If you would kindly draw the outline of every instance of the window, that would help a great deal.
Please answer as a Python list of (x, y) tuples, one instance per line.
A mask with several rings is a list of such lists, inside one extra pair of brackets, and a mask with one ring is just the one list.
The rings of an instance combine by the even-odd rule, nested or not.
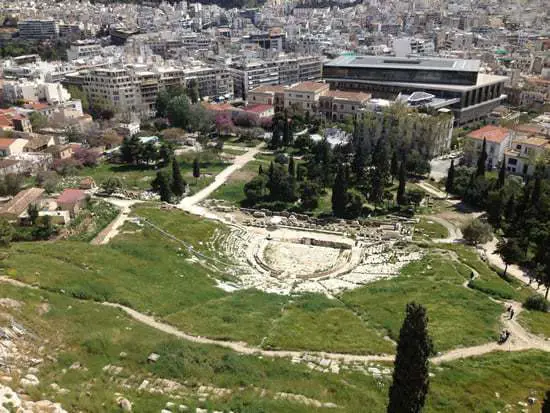
[(511, 158), (509, 158), (508, 161), (508, 165), (517, 165), (517, 159)]

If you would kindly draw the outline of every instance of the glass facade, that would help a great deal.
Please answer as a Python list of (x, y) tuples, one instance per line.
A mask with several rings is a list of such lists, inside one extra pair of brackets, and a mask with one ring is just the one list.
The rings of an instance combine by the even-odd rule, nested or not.
[(361, 80), (416, 83), (428, 83), (458, 85), (476, 85), (478, 72), (452, 71), (445, 71), (429, 69), (410, 70), (410, 69), (385, 68), (337, 67), (325, 66), (323, 69), (323, 75), (325, 79), (336, 78), (343, 78), (351, 80), (356, 79)]

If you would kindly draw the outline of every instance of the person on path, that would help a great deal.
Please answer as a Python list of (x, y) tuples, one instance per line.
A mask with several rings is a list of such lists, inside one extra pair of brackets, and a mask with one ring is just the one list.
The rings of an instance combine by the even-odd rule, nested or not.
[(509, 318), (510, 320), (513, 319), (514, 315), (514, 311), (513, 307), (510, 311), (510, 316)]

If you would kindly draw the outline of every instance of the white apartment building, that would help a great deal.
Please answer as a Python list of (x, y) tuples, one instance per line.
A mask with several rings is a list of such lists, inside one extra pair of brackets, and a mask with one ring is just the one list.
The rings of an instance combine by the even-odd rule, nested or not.
[(395, 56), (400, 57), (405, 57), (411, 55), (435, 55), (435, 45), (433, 40), (429, 40), (421, 39), (410, 37), (406, 37), (393, 40), (393, 49)]
[(544, 137), (538, 136), (527, 137), (523, 136), (512, 141), (511, 147), (505, 151), (506, 166), (506, 170), (512, 173), (524, 176), (530, 176), (534, 174), (537, 161), (546, 152), (550, 149), (550, 140)]
[(322, 70), (322, 61), (320, 56), (300, 56), (296, 57), (282, 57), (271, 60), (265, 60), (245, 61), (238, 63), (230, 64), (230, 70), (233, 75), (234, 89), (234, 96), (246, 99), (249, 90), (265, 85), (288, 85), (300, 82), (318, 80), (321, 78)]
[(54, 20), (23, 20), (18, 23), (19, 37), (24, 40), (45, 40), (56, 39), (59, 35), (59, 28), (57, 24)]
[(494, 125), (487, 125), (466, 135), (467, 140), (467, 144), (464, 155), (466, 162), (471, 164), (476, 161), (482, 148), (484, 139), (486, 143), (487, 160), (486, 165), (488, 169), (497, 168), (504, 157), (506, 151), (510, 148), (513, 132), (509, 129)]
[(315, 115), (319, 109), (319, 98), (329, 90), (329, 84), (314, 82), (302, 82), (291, 86), (284, 91), (284, 107), (287, 108), (294, 106), (298, 106), (312, 115)]
[(3, 98), (5, 102), (13, 104), (20, 100), (31, 102), (45, 101), (49, 104), (55, 105), (69, 101), (71, 97), (68, 91), (59, 83), (52, 83), (37, 81), (19, 80), (17, 81), (5, 81), (3, 88)]
[(102, 48), (100, 44), (95, 41), (78, 41), (70, 45), (70, 47), (67, 51), (67, 57), (69, 61), (81, 59), (87, 59), (96, 56), (100, 56)]

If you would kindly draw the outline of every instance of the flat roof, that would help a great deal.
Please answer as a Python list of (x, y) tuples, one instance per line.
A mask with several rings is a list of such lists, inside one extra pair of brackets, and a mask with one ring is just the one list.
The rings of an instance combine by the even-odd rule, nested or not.
[(407, 58), (380, 56), (339, 56), (339, 57), (324, 64), (326, 67), (340, 67), (377, 68), (417, 70), (456, 71), (471, 72), (479, 72), (480, 64), (480, 60), (451, 59), (437, 58)]

